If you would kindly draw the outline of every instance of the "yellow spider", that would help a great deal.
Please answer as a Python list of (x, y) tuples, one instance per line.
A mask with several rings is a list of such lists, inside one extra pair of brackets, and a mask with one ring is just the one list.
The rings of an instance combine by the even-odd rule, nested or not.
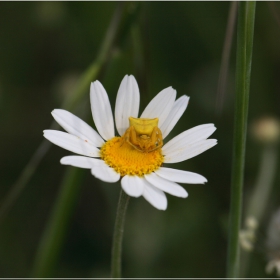
[(122, 146), (125, 140), (128, 143), (133, 147), (139, 151), (144, 152), (149, 152), (153, 151), (162, 147), (163, 145), (162, 133), (158, 127), (158, 118), (150, 119), (129, 117), (130, 126), (122, 137), (122, 142), (121, 144)]

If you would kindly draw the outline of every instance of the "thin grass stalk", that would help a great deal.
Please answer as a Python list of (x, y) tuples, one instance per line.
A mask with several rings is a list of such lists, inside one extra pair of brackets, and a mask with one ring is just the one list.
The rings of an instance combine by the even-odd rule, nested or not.
[(113, 239), (112, 249), (111, 268), (111, 277), (114, 278), (121, 278), (122, 252), (122, 245), (124, 229), (125, 217), (128, 204), (129, 200), (129, 197), (121, 188), (118, 204), (116, 217), (114, 230)]
[(241, 220), (242, 206), (243, 182), (244, 175), (245, 155), (245, 148), (247, 129), (247, 122), (249, 98), (249, 94), (251, 69), (253, 42), (255, 11), (255, 1), (250, 2), (239, 2), (238, 15), (237, 38), (236, 72), (236, 85), (234, 126), (233, 147), (232, 177), (231, 182), (231, 194), (230, 209), (229, 232), (228, 254), (227, 265), (227, 278), (237, 278), (239, 273), (240, 258), (239, 233)]

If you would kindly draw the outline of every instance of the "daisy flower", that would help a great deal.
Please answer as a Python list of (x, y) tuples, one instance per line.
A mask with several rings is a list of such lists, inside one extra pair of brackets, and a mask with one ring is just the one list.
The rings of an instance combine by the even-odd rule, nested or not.
[(200, 125), (183, 132), (165, 144), (164, 140), (174, 127), (184, 112), (188, 104), (189, 97), (185, 95), (176, 100), (176, 91), (171, 87), (164, 89), (155, 96), (145, 109), (139, 119), (138, 115), (140, 102), (140, 95), (138, 85), (133, 75), (126, 75), (120, 85), (116, 99), (115, 114), (115, 122), (117, 131), (120, 136), (115, 136), (114, 119), (108, 96), (102, 84), (98, 81), (92, 82), (90, 88), (90, 100), (93, 119), (98, 132), (82, 120), (66, 110), (56, 109), (52, 111), (53, 118), (68, 132), (52, 130), (44, 130), (44, 137), (53, 143), (63, 148), (79, 155), (64, 156), (61, 160), (61, 164), (90, 169), (93, 176), (103, 181), (112, 183), (121, 180), (122, 189), (131, 197), (138, 197), (142, 196), (157, 209), (164, 210), (168, 207), (165, 192), (174, 196), (186, 198), (188, 194), (184, 188), (176, 183), (202, 184), (207, 182), (206, 178), (196, 173), (164, 167), (163, 164), (170, 164), (185, 161), (203, 152), (217, 144), (217, 139), (207, 139), (216, 129), (213, 124)]

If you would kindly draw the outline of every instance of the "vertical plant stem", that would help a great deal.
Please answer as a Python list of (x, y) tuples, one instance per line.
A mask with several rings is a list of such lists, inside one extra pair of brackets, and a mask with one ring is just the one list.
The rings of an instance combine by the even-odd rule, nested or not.
[(112, 249), (111, 268), (111, 277), (114, 278), (120, 278), (121, 276), (121, 264), (122, 244), (124, 228), (125, 216), (129, 200), (129, 197), (121, 188), (118, 204), (116, 217), (114, 230), (113, 239)]
[(51, 215), (51, 217), (46, 228), (36, 255), (35, 262), (33, 270), (32, 277), (39, 278), (44, 278), (51, 277), (53, 271), (57, 262), (59, 255), (57, 252), (59, 252), (63, 244), (63, 240), (65, 235), (68, 228), (69, 222), (78, 200), (80, 192), (80, 188), (81, 180), (85, 171), (86, 170), (70, 167), (69, 166), (63, 181), (61, 188)]
[(255, 12), (255, 1), (250, 2), (239, 2), (238, 16), (237, 37), (236, 73), (236, 85), (234, 127), (233, 148), (232, 178), (231, 183), (231, 197), (230, 210), (229, 235), (227, 269), (227, 278), (237, 278), (239, 271), (239, 257), (240, 253), (239, 242), (239, 234), (241, 218), (244, 169), (245, 157), (245, 148), (247, 128), (248, 105), (249, 101), (249, 93), (251, 70), (252, 53)]

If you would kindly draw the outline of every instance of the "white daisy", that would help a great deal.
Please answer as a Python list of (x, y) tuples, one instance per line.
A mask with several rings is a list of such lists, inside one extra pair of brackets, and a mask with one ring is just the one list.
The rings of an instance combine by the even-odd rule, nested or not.
[(142, 196), (156, 208), (162, 210), (167, 209), (167, 200), (165, 192), (175, 196), (184, 198), (188, 196), (186, 190), (177, 183), (201, 184), (207, 182), (206, 178), (198, 174), (181, 170), (163, 167), (164, 163), (174, 163), (184, 161), (203, 152), (217, 144), (217, 139), (207, 139), (216, 129), (213, 124), (200, 125), (185, 131), (163, 145), (163, 141), (179, 120), (188, 105), (189, 97), (183, 96), (176, 100), (176, 91), (171, 87), (166, 88), (156, 95), (138, 119), (140, 99), (139, 89), (135, 77), (126, 75), (122, 81), (116, 99), (115, 114), (116, 128), (120, 136), (115, 136), (113, 115), (108, 96), (102, 84), (98, 81), (91, 83), (90, 92), (91, 109), (94, 122), (99, 134), (91, 127), (82, 120), (66, 110), (58, 109), (53, 110), (52, 114), (55, 119), (68, 133), (52, 130), (44, 130), (44, 137), (56, 145), (83, 156), (66, 156), (61, 159), (61, 164), (70, 165), (77, 167), (91, 169), (92, 175), (106, 182), (117, 182), (120, 178), (122, 188), (129, 196), (136, 197)]

